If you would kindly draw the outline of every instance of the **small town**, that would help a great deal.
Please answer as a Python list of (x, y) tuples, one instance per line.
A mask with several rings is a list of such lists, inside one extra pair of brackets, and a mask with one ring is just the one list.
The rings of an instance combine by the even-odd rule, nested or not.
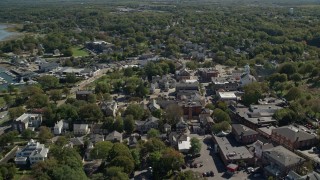
[[(79, 2), (75, 1), (57, 3), (53, 1), (25, 2), (19, 5), (19, 0), (4, 5), (6, 14), (0, 12), (0, 22), (11, 22), (0, 24), (0, 179), (9, 180), (52, 180), (128, 180), (203, 180), (320, 180), (320, 174), (320, 85), (320, 52), (319, 35), (316, 28), (304, 35), (308, 28), (319, 27), (318, 19), (309, 14), (318, 13), (317, 6), (296, 2), (270, 3), (265, 4), (248, 0), (243, 4), (233, 7), (233, 1), (216, 3), (204, 1), (196, 5), (194, 1), (178, 2), (164, 1)], [(111, 22), (96, 22), (103, 17), (109, 17)], [(69, 13), (61, 9), (63, 5), (72, 9)], [(248, 25), (249, 21), (257, 25), (256, 29)], [(177, 7), (185, 9), (175, 15)], [(232, 23), (238, 30), (228, 29)], [(218, 10), (214, 16), (208, 10)], [(280, 27), (278, 21), (282, 21), (286, 27)], [(263, 20), (267, 25), (259, 27)], [(292, 24), (297, 28), (290, 31)], [(231, 13), (239, 13), (240, 18)], [(8, 6), (15, 5), (17, 10)], [(216, 19), (226, 24), (219, 24)]]

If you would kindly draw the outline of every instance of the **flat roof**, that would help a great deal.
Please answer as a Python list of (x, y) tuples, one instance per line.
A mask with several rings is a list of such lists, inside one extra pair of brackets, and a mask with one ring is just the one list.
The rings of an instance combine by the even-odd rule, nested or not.
[(277, 127), (272, 126), (268, 126), (266, 127), (262, 127), (257, 129), (257, 130), (261, 130), (260, 131), (269, 135), (273, 134), (272, 133), (272, 130), (276, 128)]
[(235, 92), (218, 92), (218, 93), (221, 99), (222, 98), (229, 98), (236, 99), (237, 97), (235, 94)]
[(213, 136), (213, 137), (220, 148), (221, 151), (225, 158), (231, 160), (235, 160), (248, 159), (253, 158), (253, 156), (245, 146), (233, 146), (230, 142), (227, 137), (223, 137)]
[(189, 138), (188, 136), (186, 141), (180, 141), (178, 144), (178, 149), (181, 150), (189, 150), (191, 148), (190, 137)]

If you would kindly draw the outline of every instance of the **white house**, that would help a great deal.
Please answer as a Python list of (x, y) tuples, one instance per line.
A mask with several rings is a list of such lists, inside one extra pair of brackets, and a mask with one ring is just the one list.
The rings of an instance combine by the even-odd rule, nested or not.
[(250, 84), (257, 81), (255, 77), (249, 74), (244, 74), (243, 76), (242, 74), (240, 81), (240, 85), (243, 86)]
[(12, 125), (14, 130), (16, 130), (20, 132), (20, 133), (27, 129), (27, 128), (34, 127), (32, 128), (37, 128), (41, 125), (42, 121), (42, 115), (38, 114), (34, 114), (24, 113), (14, 121)]
[(61, 120), (57, 122), (54, 127), (54, 134), (57, 135), (61, 134), (62, 132), (64, 123), (63, 120)]
[(191, 147), (190, 137), (188, 137), (184, 140), (180, 139), (178, 142), (178, 150), (183, 153), (188, 153)]
[(48, 148), (45, 148), (44, 144), (39, 144), (41, 143), (34, 141), (32, 138), (23, 149), (18, 149), (16, 153), (15, 162), (18, 165), (26, 165), (28, 162), (29, 161), (31, 165), (40, 161), (43, 161), (47, 159), (47, 157), (49, 150)]
[(73, 127), (73, 131), (74, 135), (79, 135), (79, 136), (88, 134), (90, 131), (88, 124), (74, 124)]

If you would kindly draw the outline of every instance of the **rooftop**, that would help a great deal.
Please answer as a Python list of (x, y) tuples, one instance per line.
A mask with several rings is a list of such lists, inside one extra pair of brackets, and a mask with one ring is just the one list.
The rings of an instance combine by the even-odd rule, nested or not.
[(241, 124), (232, 124), (232, 127), (237, 135), (241, 135), (242, 134), (244, 136), (246, 136), (258, 134), (257, 132), (248, 127)]
[(276, 147), (264, 150), (264, 154), (270, 158), (271, 158), (277, 162), (277, 163), (282, 165), (286, 167), (297, 164), (298, 163), (305, 161), (305, 159), (299, 156), (287, 149), (282, 146), (276, 146)]
[(292, 142), (296, 141), (296, 140), (300, 141), (312, 139), (315, 139), (316, 137), (306, 132), (302, 131), (298, 129), (293, 126), (284, 126), (282, 127), (276, 128), (272, 130), (272, 133), (276, 133), (287, 138), (288, 139)]
[(253, 156), (245, 146), (236, 146), (232, 145), (227, 137), (221, 137), (213, 136), (213, 137), (217, 143), (226, 159), (233, 160), (248, 159), (253, 158)]
[(235, 94), (235, 92), (218, 92), (220, 98), (227, 99), (236, 99), (237, 97)]

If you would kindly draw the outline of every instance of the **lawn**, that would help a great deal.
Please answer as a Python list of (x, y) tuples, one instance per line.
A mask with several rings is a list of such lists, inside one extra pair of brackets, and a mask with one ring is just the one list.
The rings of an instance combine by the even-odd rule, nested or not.
[(22, 170), (16, 169), (18, 170), (13, 179), (16, 180), (21, 180), (25, 179), (26, 180), (33, 179), (32, 174), (31, 176), (31, 171), (29, 170)]
[(72, 47), (72, 52), (74, 57), (78, 57), (87, 56), (89, 55), (87, 51), (83, 50), (83, 48), (79, 47)]

